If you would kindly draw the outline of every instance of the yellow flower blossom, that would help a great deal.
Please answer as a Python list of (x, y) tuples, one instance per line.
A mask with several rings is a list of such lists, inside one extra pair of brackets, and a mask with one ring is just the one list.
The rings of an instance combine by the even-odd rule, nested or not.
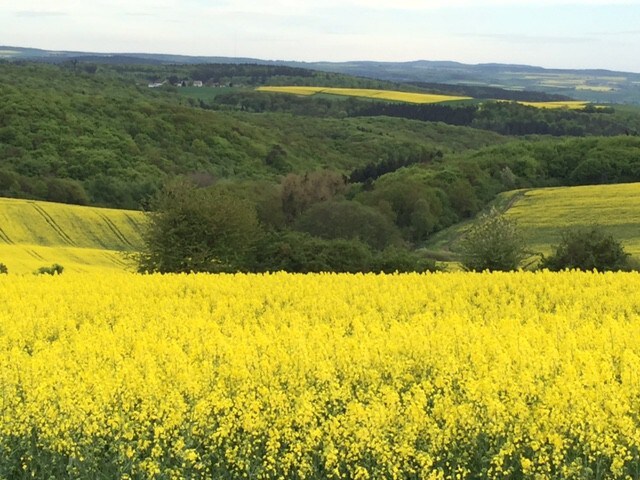
[(141, 275), (106, 272), (102, 275), (69, 273), (58, 277), (0, 276), (0, 479), (19, 475), (35, 478), (330, 478), (397, 478), (444, 479), (485, 477), (506, 478), (636, 478), (640, 467), (640, 274), (633, 273), (449, 273), (389, 275)]

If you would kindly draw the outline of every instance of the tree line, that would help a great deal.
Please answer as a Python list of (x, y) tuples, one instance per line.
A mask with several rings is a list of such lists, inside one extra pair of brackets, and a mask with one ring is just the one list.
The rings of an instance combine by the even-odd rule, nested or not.
[(587, 271), (625, 271), (640, 270), (640, 263), (626, 252), (623, 245), (602, 227), (596, 224), (584, 227), (565, 229), (558, 244), (554, 246), (552, 254), (548, 256), (528, 250), (525, 239), (516, 221), (502, 214), (494, 208), (482, 215), (478, 219), (464, 234), (458, 242), (457, 248), (463, 268), (469, 271), (511, 271), (524, 268), (547, 269), (553, 271), (572, 269)]
[(411, 126), (397, 120), (381, 118), (374, 124), (367, 119), (355, 119), (345, 122), (337, 118), (299, 117), (278, 113), (256, 116), (241, 112), (210, 112), (191, 106), (189, 101), (170, 92), (163, 92), (137, 85), (126, 78), (100, 72), (93, 74), (56, 65), (8, 64), (0, 70), (0, 159), (0, 195), (72, 203), (136, 209), (143, 207), (148, 199), (169, 176), (190, 174), (223, 178), (264, 179), (278, 182), (279, 176), (291, 172), (326, 168), (341, 169), (345, 173), (358, 166), (384, 158), (396, 151), (431, 148), (435, 142), (443, 148), (452, 141), (456, 142), (455, 149), (472, 148), (501, 140), (497, 136), (478, 131), (446, 131), (431, 125)]
[[(304, 273), (315, 272), (382, 272), (435, 270), (435, 262), (412, 251), (394, 235), (392, 225), (365, 208), (360, 212), (352, 212), (351, 217), (336, 216), (341, 225), (311, 223), (299, 224), (291, 218), (279, 227), (260, 218), (258, 206), (239, 197), (223, 187), (198, 188), (184, 179), (170, 182), (154, 198), (147, 228), (143, 236), (145, 247), (136, 257), (139, 272), (173, 273), (178, 272), (255, 272), (284, 271)], [(339, 190), (338, 183), (328, 176), (318, 182), (325, 187), (322, 193), (305, 192), (308, 210), (313, 202), (325, 202)], [(335, 230), (308, 233), (309, 229), (324, 227)], [(365, 217), (379, 224), (373, 225), (362, 223)], [(282, 202), (292, 192), (283, 193)]]
[(588, 106), (579, 110), (559, 109), (543, 109), (508, 101), (464, 102), (452, 104), (416, 104), (347, 98), (301, 97), (274, 93), (238, 91), (220, 95), (210, 102), (200, 101), (198, 106), (209, 109), (227, 108), (255, 113), (272, 112), (287, 112), (297, 115), (351, 117), (375, 117), (379, 116), (411, 119), (426, 122), (442, 122), (450, 125), (471, 127), (511, 136), (534, 135), (569, 136), (595, 136), (640, 135), (640, 115), (618, 112), (614, 108)]
[[(322, 174), (311, 181), (321, 190), (303, 188), (311, 179), (295, 178), (279, 199), (286, 217), (287, 199), (297, 190), (297, 195), (304, 195), (305, 204), (279, 225), (268, 223), (268, 218), (261, 218), (259, 206), (222, 187), (199, 188), (184, 179), (171, 181), (154, 197), (147, 227), (143, 235), (144, 249), (134, 256), (140, 273), (239, 272), (261, 272), (284, 271), (300, 273), (321, 272), (346, 273), (432, 271), (437, 269), (435, 262), (411, 248), (389, 221), (372, 208), (343, 200), (334, 200), (341, 190), (340, 181), (332, 175)], [(457, 242), (456, 250), (462, 267), (469, 271), (507, 271), (525, 268), (547, 269), (555, 271), (567, 269), (596, 270), (635, 270), (640, 266), (624, 249), (621, 243), (597, 225), (565, 231), (560, 242), (549, 257), (527, 250), (525, 239), (516, 222), (493, 209), (478, 218)]]

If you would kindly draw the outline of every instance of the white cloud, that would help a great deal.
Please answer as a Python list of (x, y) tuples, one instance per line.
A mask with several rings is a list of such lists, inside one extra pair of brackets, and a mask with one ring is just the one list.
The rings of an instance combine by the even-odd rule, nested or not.
[(273, 0), (268, 2), (252, 0), (235, 0), (229, 2), (225, 2), (211, 8), (217, 11), (271, 12), (277, 11), (285, 14), (289, 11), (311, 11), (326, 8), (356, 8), (382, 10), (428, 10), (446, 8), (476, 7), (481, 8), (488, 7), (557, 6), (564, 6), (568, 5), (581, 6), (639, 5), (638, 0), (425, 0), (395, 0), (391, 3), (387, 0), (324, 0), (320, 2), (309, 0)]
[[(377, 60), (446, 59), (470, 62), (505, 61), (542, 64), (568, 62), (580, 57), (585, 66), (607, 63), (612, 57), (612, 50), (621, 58), (627, 58), (627, 69), (638, 70), (638, 26), (640, 0), (319, 0), (42, 0), (0, 1), (0, 30), (5, 44), (62, 50), (125, 51), (240, 56), (310, 60), (372, 59)], [(555, 7), (574, 6), (566, 10), (573, 18), (563, 18), (553, 14)], [(587, 6), (601, 7), (595, 16)], [(474, 14), (465, 15), (465, 9), (472, 9)], [(525, 15), (517, 7), (527, 7)]]
[(64, 16), (68, 13), (61, 11), (43, 11), (37, 10), (39, 11), (20, 10), (22, 11), (15, 12), (17, 17), (30, 18), (38, 18), (47, 17)]
[(391, 5), (388, 1), (382, 0), (349, 0), (339, 1), (329, 0), (329, 2), (338, 5), (349, 5), (387, 10), (392, 9), (425, 10), (441, 8), (474, 7), (482, 8), (487, 7), (495, 7), (499, 6), (506, 7), (539, 6), (556, 6), (573, 5), (578, 6), (601, 5), (605, 6), (620, 5), (638, 5), (638, 0), (478, 0), (395, 0)]
[(639, 5), (638, 0), (414, 0), (395, 0), (391, 3), (387, 0), (324, 0), (320, 2), (313, 0), (239, 0), (218, 1), (186, 0), (179, 2), (175, 0), (137, 0), (133, 2), (129, 0), (50, 0), (46, 1), (32, 0), (22, 0), (17, 9), (15, 4), (0, 4), (0, 12), (19, 14), (24, 11), (32, 15), (45, 15), (50, 12), (63, 13), (78, 16), (122, 16), (128, 14), (149, 14), (157, 16), (168, 15), (176, 17), (191, 17), (195, 22), (199, 19), (198, 15), (213, 15), (238, 13), (287, 17), (301, 15), (309, 15), (332, 9), (372, 11), (426, 11), (435, 9), (512, 7), (527, 6), (543, 7), (569, 5), (588, 6)]

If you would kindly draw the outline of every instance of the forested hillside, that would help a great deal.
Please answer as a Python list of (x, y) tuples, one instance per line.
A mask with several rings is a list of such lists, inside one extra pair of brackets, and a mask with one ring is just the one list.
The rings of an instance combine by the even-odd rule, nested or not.
[[(406, 116), (400, 103), (330, 98), (300, 98), (293, 95), (253, 92), (253, 87), (190, 87), (189, 90), (169, 84), (149, 89), (144, 71), (167, 79), (174, 74), (179, 81), (183, 66), (128, 66), (71, 63), (61, 65), (25, 64), (0, 64), (0, 195), (111, 207), (139, 209), (151, 206), (150, 201), (167, 181), (179, 176), (193, 188), (240, 200), (255, 212), (263, 258), (252, 257), (250, 270), (286, 269), (294, 271), (339, 270), (366, 271), (382, 264), (411, 266), (416, 258), (397, 256), (422, 245), (438, 231), (475, 215), (500, 193), (511, 189), (640, 181), (640, 138), (634, 134), (640, 115), (635, 108), (552, 112), (511, 104), (494, 103), (462, 105), (437, 113), (435, 118), (412, 114), (441, 106), (418, 106)], [(235, 69), (258, 81), (275, 83), (284, 73), (299, 73), (262, 67)], [(472, 112), (468, 120), (457, 122), (468, 126), (447, 125), (439, 118)], [(546, 135), (522, 135), (547, 127)], [(214, 75), (215, 66), (207, 66), (207, 75)], [(198, 195), (189, 200), (198, 209)], [(191, 76), (199, 67), (189, 66)], [(359, 257), (359, 262), (341, 262)], [(199, 100), (190, 93), (201, 92)], [(325, 252), (320, 262), (317, 251)]]
[(0, 64), (0, 156), (3, 160), (0, 170), (0, 195), (138, 209), (167, 177), (178, 174), (196, 176), (200, 179), (233, 178), (277, 180), (282, 174), (327, 168), (347, 173), (354, 167), (389, 157), (422, 157), (426, 150), (458, 151), (503, 142), (500, 136), (476, 130), (455, 128), (400, 119), (329, 119), (278, 113), (254, 115), (243, 112), (214, 112), (192, 107), (189, 101), (171, 91), (152, 89), (127, 77), (119, 77), (114, 69), (94, 70), (75, 65), (8, 64)]
[(201, 107), (211, 109), (231, 109), (254, 112), (288, 112), (296, 114), (330, 117), (397, 117), (430, 122), (439, 122), (459, 126), (466, 126), (507, 135), (595, 136), (640, 135), (640, 109), (588, 105), (581, 109), (573, 110), (564, 108), (548, 109), (506, 101), (477, 100), (440, 104), (419, 104), (365, 100), (352, 98), (338, 99), (325, 95), (306, 97), (260, 92), (236, 90), (222, 93), (210, 98), (198, 98), (198, 103)]

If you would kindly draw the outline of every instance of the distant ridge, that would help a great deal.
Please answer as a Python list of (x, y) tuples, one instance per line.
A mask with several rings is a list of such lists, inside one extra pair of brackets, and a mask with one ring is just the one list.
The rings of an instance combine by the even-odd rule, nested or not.
[(283, 64), (287, 62), (266, 61), (254, 58), (211, 56), (195, 56), (171, 54), (138, 53), (128, 52), (110, 52), (106, 53), (94, 52), (68, 51), (46, 50), (42, 49), (8, 46), (0, 46), (0, 59), (15, 60), (26, 60), (52, 62), (62, 62), (71, 60), (98, 61), (125, 59), (126, 60), (134, 59), (151, 63), (164, 64), (231, 63)]
[(640, 76), (640, 73), (627, 72), (604, 69), (566, 69), (548, 68), (523, 64), (488, 63), (470, 64), (454, 61), (417, 60), (396, 62), (368, 60), (346, 61), (322, 61), (312, 62), (289, 60), (268, 60), (250, 57), (204, 56), (196, 56), (176, 54), (166, 54), (131, 52), (94, 52), (51, 50), (24, 47), (6, 46), (0, 46), (0, 58), (12, 60), (25, 59), (48, 61), (66, 61), (72, 59), (81, 59), (91, 61), (102, 59), (133, 59), (153, 61), (157, 63), (182, 63), (186, 64), (209, 63), (240, 63), (294, 65), (303, 65), (308, 68), (319, 69), (323, 66), (334, 66), (347, 67), (372, 66), (391, 67), (395, 66), (445, 68), (475, 68), (485, 70), (507, 71), (511, 70), (532, 72), (606, 74), (615, 73)]
[(604, 69), (552, 69), (531, 65), (494, 63), (468, 64), (452, 61), (441, 61), (419, 60), (399, 62), (374, 61), (370, 60), (338, 62), (327, 61), (313, 62), (282, 60), (269, 60), (247, 57), (198, 56), (146, 53), (105, 53), (70, 51), (59, 51), (9, 46), (0, 46), (0, 60), (24, 60), (57, 63), (72, 61), (118, 64), (131, 64), (135, 63), (164, 65), (179, 64), (252, 64), (296, 67), (377, 79), (399, 83), (428, 83), (481, 86), (495, 88), (536, 91), (600, 103), (621, 103), (640, 104), (640, 73), (621, 72)]

